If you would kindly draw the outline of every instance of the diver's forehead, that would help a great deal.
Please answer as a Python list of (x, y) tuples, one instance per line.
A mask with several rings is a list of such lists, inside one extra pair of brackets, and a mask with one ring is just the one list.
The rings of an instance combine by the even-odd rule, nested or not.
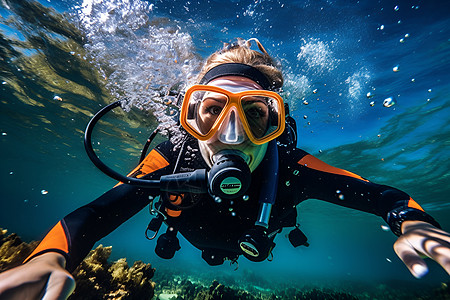
[(259, 84), (252, 80), (246, 77), (238, 76), (222, 76), (211, 81), (206, 85), (216, 86), (234, 93), (251, 90), (261, 90), (263, 89)]

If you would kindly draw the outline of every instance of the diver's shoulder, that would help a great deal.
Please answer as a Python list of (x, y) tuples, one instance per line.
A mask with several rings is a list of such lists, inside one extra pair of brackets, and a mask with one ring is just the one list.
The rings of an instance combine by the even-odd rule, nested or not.
[(175, 138), (171, 137), (157, 145), (155, 148), (159, 153), (166, 157), (170, 159), (178, 157), (181, 151), (185, 152), (192, 149), (198, 149), (198, 144), (195, 139), (191, 138), (188, 136), (181, 136), (183, 137)]

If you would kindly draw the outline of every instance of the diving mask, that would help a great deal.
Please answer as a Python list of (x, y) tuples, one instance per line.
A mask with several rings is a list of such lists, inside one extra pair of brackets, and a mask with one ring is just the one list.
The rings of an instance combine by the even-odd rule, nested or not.
[(264, 90), (245, 90), (237, 92), (231, 92), (229, 86), (227, 89), (214, 85), (194, 85), (187, 90), (184, 99), (180, 115), (180, 121), (182, 126), (193, 136), (201, 141), (206, 141), (211, 139), (214, 135), (218, 134), (217, 139), (225, 144), (234, 145), (238, 145), (245, 141), (247, 136), (250, 141), (256, 145), (260, 145), (266, 143), (282, 134), (285, 125), (284, 114), (284, 106), (282, 98), (275, 92)]

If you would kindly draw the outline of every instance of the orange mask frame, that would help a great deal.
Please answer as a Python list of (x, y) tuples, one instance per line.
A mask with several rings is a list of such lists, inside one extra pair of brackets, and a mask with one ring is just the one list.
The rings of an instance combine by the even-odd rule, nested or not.
[[(266, 143), (276, 138), (282, 134), (285, 128), (285, 117), (284, 102), (281, 96), (275, 92), (266, 90), (251, 90), (234, 93), (224, 89), (215, 86), (198, 84), (191, 87), (186, 91), (180, 113), (180, 123), (186, 131), (199, 140), (206, 141), (212, 138), (217, 132), (233, 106), (238, 113), (246, 134), (252, 143), (259, 145)], [(189, 100), (192, 95), (196, 91), (220, 93), (227, 96), (227, 101), (211, 128), (206, 134), (202, 134), (199, 129), (191, 125), (188, 121), (189, 110), (191, 109)], [(241, 104), (243, 98), (248, 96), (269, 97), (275, 100), (278, 113), (276, 117), (278, 127), (269, 133), (261, 137), (256, 137), (253, 133), (248, 122), (243, 108)]]

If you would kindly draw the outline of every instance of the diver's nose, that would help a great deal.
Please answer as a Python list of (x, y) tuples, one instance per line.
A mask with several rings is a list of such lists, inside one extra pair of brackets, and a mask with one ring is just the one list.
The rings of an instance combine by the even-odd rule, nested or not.
[(224, 120), (219, 129), (218, 134), (218, 138), (222, 143), (227, 144), (239, 144), (245, 141), (247, 137), (244, 128), (235, 107), (230, 109), (227, 117)]

